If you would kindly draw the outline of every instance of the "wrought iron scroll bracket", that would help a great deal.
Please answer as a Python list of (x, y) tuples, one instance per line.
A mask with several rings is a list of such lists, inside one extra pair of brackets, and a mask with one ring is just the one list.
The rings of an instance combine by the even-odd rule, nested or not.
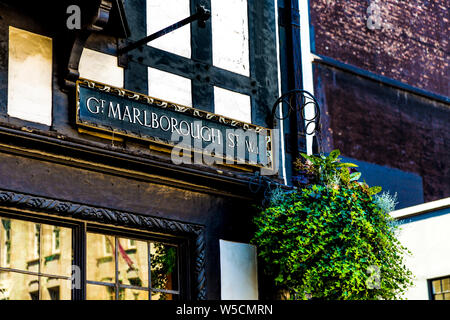
[[(286, 120), (294, 113), (296, 122), (295, 127), (297, 131), (289, 133), (295, 139), (307, 138), (305, 136), (313, 136), (313, 153), (316, 146), (318, 154), (322, 152), (321, 128), (320, 119), (320, 108), (317, 100), (309, 91), (298, 89), (294, 89), (285, 93), (278, 97), (272, 107), (271, 112), (267, 118), (267, 123), (272, 125), (273, 129), (279, 126), (277, 122)], [(254, 193), (263, 193), (263, 206), (270, 202), (271, 194), (281, 185), (267, 177), (262, 176), (255, 172), (249, 183), (249, 189)], [(295, 140), (297, 149), (299, 140)], [(282, 188), (288, 188), (283, 185)], [(312, 107), (313, 112), (310, 111)]]
[[(303, 129), (297, 132), (297, 136), (315, 135), (319, 150), (321, 149), (320, 120), (320, 108), (317, 100), (309, 91), (298, 89), (294, 89), (283, 94), (276, 100), (268, 117), (267, 123), (272, 125), (275, 129), (276, 125), (275, 120), (282, 121), (288, 119), (294, 112), (297, 118), (298, 110), (300, 115), (300, 120), (296, 119), (298, 121), (306, 122), (306, 125), (297, 126), (297, 128)], [(248, 186), (251, 192), (255, 193), (259, 193), (263, 195), (263, 206), (269, 203), (272, 192), (281, 186), (280, 184), (266, 176), (262, 176), (257, 171), (250, 179)], [(309, 119), (306, 114), (307, 106), (313, 106), (314, 113)], [(288, 187), (283, 185), (283, 189)]]
[[(293, 89), (281, 95), (275, 102), (272, 107), (271, 113), (268, 118), (267, 121), (275, 127), (276, 125), (275, 120), (283, 121), (289, 118), (294, 113), (296, 117), (297, 125), (296, 124), (297, 134), (296, 138), (310, 136), (314, 136), (316, 140), (318, 152), (321, 152), (322, 147), (321, 142), (320, 106), (316, 98), (309, 91), (298, 89)], [(310, 115), (308, 109), (313, 110), (312, 115)]]

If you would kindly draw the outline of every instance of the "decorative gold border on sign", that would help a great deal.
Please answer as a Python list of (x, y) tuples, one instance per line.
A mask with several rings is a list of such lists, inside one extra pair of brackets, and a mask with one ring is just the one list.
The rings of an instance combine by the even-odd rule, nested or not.
[(118, 142), (122, 142), (125, 140), (121, 137), (119, 137), (109, 134), (99, 133), (101, 132), (87, 130), (83, 128), (78, 128), (78, 132), (83, 134), (87, 134), (89, 135), (98, 137), (103, 139), (116, 141)]
[[(259, 133), (267, 130), (270, 141), (267, 144), (267, 157), (270, 163), (270, 167), (257, 164), (245, 160), (214, 155), (214, 157), (224, 160), (231, 160), (237, 164), (246, 165), (273, 170), (272, 147), (273, 136), (271, 129), (229, 118), (202, 110), (177, 104), (120, 88), (115, 87), (105, 84), (86, 79), (80, 78), (76, 83), (76, 123), (77, 125), (110, 133), (135, 139), (146, 141), (173, 148), (176, 143), (170, 143), (156, 137), (149, 137), (151, 136), (142, 137), (137, 134), (131, 134), (126, 131), (107, 126), (103, 126), (91, 123), (87, 123), (80, 120), (79, 115), (80, 102), (79, 97), (79, 87), (82, 86), (113, 94), (120, 97), (124, 97), (133, 100), (162, 109), (166, 109), (180, 113), (185, 113), (191, 115), (196, 118), (210, 120), (227, 125), (249, 131)], [(204, 153), (204, 150), (198, 150), (192, 147), (190, 151)]]

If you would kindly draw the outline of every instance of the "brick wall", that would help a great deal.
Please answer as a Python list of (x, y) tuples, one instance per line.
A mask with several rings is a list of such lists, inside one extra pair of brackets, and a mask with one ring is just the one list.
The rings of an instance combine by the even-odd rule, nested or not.
[[(315, 94), (321, 106), (324, 150), (328, 152), (335, 148), (340, 150), (343, 155), (351, 158), (416, 174), (422, 177), (425, 202), (439, 199), (450, 196), (450, 109), (448, 105), (417, 95), (335, 68), (320, 64), (314, 64), (315, 80)], [(408, 188), (415, 188), (406, 181), (396, 181), (396, 185)], [(390, 175), (391, 171), (386, 171), (385, 175)], [(397, 191), (394, 185), (392, 191)], [(386, 180), (393, 179), (387, 176)]]
[[(314, 31), (314, 42), (315, 52), (384, 76), (445, 96), (450, 96), (449, 85), (450, 81), (448, 35), (450, 30), (448, 0), (362, 0), (358, 1), (332, 0), (310, 0), (310, 9), (311, 21)], [(368, 19), (371, 26), (372, 30), (367, 27)], [(366, 12), (371, 5), (371, 14)], [(376, 5), (380, 8), (377, 15)]]

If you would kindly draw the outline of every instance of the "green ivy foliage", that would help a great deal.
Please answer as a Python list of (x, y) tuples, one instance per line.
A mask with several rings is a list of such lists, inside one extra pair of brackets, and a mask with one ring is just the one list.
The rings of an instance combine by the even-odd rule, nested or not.
[(373, 195), (381, 190), (380, 186), (369, 188), (365, 182), (358, 182), (361, 173), (350, 173), (349, 169), (356, 165), (340, 163), (339, 151), (335, 150), (327, 157), (304, 156), (308, 162), (297, 161), (297, 168), (309, 177), (309, 183), (300, 187), (293, 191), (283, 192), (278, 191), (270, 206), (262, 210), (254, 219), (257, 230), (252, 241), (258, 248), (258, 253), (266, 273), (272, 277), (276, 286), (290, 291), (292, 297), (300, 299), (314, 298), (339, 300), (344, 299), (395, 299), (412, 284), (412, 274), (404, 265), (403, 260), (408, 251), (400, 243), (396, 237), (395, 229), (396, 225), (390, 215), (377, 205)]

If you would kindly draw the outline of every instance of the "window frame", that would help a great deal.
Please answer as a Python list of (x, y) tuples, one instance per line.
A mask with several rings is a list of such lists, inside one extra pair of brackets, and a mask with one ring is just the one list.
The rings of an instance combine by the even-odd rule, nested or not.
[[(86, 248), (86, 236), (88, 232), (107, 233), (119, 237), (138, 239), (165, 243), (178, 246), (178, 292), (172, 292), (178, 295), (178, 299), (189, 300), (194, 298), (201, 300), (206, 299), (206, 289), (204, 275), (204, 264), (200, 264), (201, 270), (194, 270), (198, 263), (192, 260), (200, 252), (200, 259), (204, 262), (204, 242), (203, 231), (204, 227), (181, 223), (177, 224), (183, 229), (181, 233), (173, 232), (174, 222), (162, 218), (148, 217), (159, 225), (166, 225), (162, 230), (143, 230), (127, 227), (125, 223), (118, 222), (113, 225), (105, 223), (102, 218), (100, 223), (92, 221), (93, 217), (85, 216), (83, 220), (78, 217), (74, 219), (68, 218), (55, 217), (53, 210), (44, 210), (38, 208), (47, 202), (58, 204), (65, 208), (75, 206), (79, 209), (80, 205), (51, 199), (31, 196), (0, 190), (0, 217), (63, 227), (72, 229), (72, 252), (73, 256), (72, 265), (78, 266), (80, 271), (80, 280), (81, 286), (79, 287), (72, 281), (71, 300), (86, 300), (86, 287), (87, 283), (86, 276), (87, 263)], [(39, 277), (47, 277), (56, 278), (52, 275), (38, 272), (31, 272), (2, 267), (1, 270), (33, 275)], [(16, 206), (16, 202), (12, 198), (4, 197), (5, 193), (10, 195), (12, 194), (20, 198), (34, 199), (38, 202), (26, 202), (24, 206)], [(91, 207), (81, 205), (88, 212), (92, 212), (97, 219), (96, 211), (111, 215), (111, 211), (107, 209)], [(201, 288), (195, 297), (194, 287), (191, 283), (194, 278), (197, 273), (197, 288)], [(136, 219), (136, 215), (128, 213), (115, 211), (123, 217)], [(73, 280), (72, 277), (56, 276), (58, 278), (66, 280)], [(56, 208), (56, 214), (61, 216), (61, 211)], [(148, 291), (150, 300), (152, 290), (159, 291), (152, 289)], [(160, 290), (166, 292), (168, 290)]]
[[(438, 277), (429, 279), (427, 281), (428, 286), (428, 290), (429, 300), (434, 300), (438, 301), (435, 299), (435, 295), (433, 292), (433, 282), (439, 280), (442, 288), (442, 280), (447, 279), (450, 281), (450, 273), (449, 275), (443, 276)], [(443, 291), (439, 293), (443, 294), (450, 294), (450, 289), (449, 291)]]
[[(100, 281), (88, 280), (86, 278), (85, 284), (104, 285), (114, 287), (115, 293), (115, 300), (118, 300), (120, 293), (120, 288), (124, 288), (142, 290), (143, 286), (140, 287), (131, 285), (118, 284), (118, 266), (117, 266), (119, 255), (117, 248), (118, 238), (124, 238), (127, 240), (135, 240), (148, 242), (148, 246), (150, 247), (150, 242), (156, 242), (166, 244), (172, 246), (176, 246), (177, 250), (177, 290), (168, 290), (153, 288), (152, 289), (150, 277), (149, 278), (149, 282), (146, 288), (149, 295), (149, 300), (151, 300), (151, 292), (158, 292), (173, 294), (178, 299), (185, 299), (189, 284), (184, 282), (185, 275), (189, 273), (189, 265), (185, 262), (187, 258), (185, 239), (178, 237), (172, 237), (169, 235), (165, 235), (151, 234), (139, 231), (132, 231), (119, 229), (107, 226), (102, 226), (91, 224), (87, 224), (86, 233), (92, 233), (106, 235), (114, 237), (115, 243), (115, 251), (111, 253), (115, 255), (115, 282), (107, 284)], [(148, 272), (150, 273), (151, 264), (150, 257), (150, 252), (148, 252), (149, 257)]]

